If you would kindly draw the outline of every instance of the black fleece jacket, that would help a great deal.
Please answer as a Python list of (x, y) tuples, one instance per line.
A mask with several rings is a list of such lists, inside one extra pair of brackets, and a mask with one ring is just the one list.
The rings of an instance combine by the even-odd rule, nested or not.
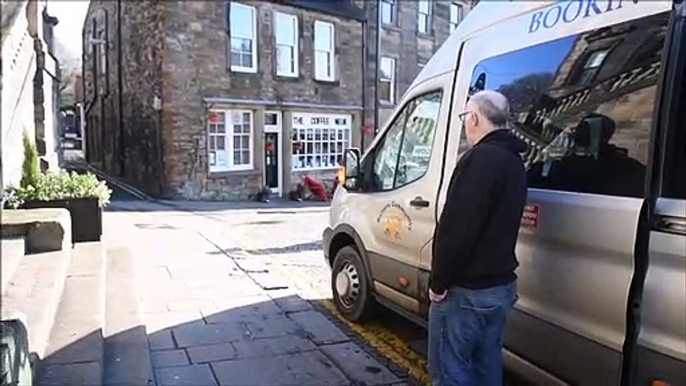
[(510, 283), (516, 279), (515, 270), (518, 264), (515, 254), (515, 247), (527, 192), (525, 169), (520, 154), (527, 149), (527, 145), (506, 130), (495, 130), (487, 135), (466, 153), (459, 161), (452, 175), (445, 204), (434, 234), (433, 254), (430, 287), (436, 294), (454, 286), (479, 289)]

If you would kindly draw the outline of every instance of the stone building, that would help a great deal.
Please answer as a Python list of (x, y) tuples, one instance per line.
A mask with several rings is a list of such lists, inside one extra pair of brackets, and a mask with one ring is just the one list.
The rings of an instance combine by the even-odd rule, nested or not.
[[(381, 128), (392, 113), (393, 109), (419, 72), (478, 1), (470, 0), (439, 1), (421, 0), (415, 1), (382, 0), (378, 1), (363, 1), (368, 21), (369, 41), (367, 48), (366, 96), (365, 105), (371, 107), (364, 110), (366, 127), (374, 127), (374, 97), (377, 39), (377, 26), (379, 18), (381, 22), (379, 93), (379, 120), (377, 128)], [(379, 4), (381, 8), (380, 18), (377, 16)]]
[(59, 94), (59, 69), (58, 62), (54, 55), (53, 28), (57, 23), (57, 19), (48, 15), (46, 0), (21, 0), (8, 2), (3, 2), (1, 16), (1, 93), (2, 107), (0, 120), (2, 126), (0, 179), (3, 186), (17, 185), (21, 178), (21, 167), (24, 157), (22, 139), (24, 131), (35, 142), (40, 159), (42, 170), (56, 170), (59, 166), (59, 143), (57, 139)]
[(347, 2), (292, 1), (164, 2), (91, 1), (84, 26), (84, 95), (87, 125), (87, 156), (90, 163), (152, 194), (189, 199), (248, 199), (266, 186), (282, 196), (293, 190), (303, 174), (310, 173), (323, 180), (332, 180), (346, 148), (359, 141), (362, 111), (363, 35), (362, 11)]
[[(248, 199), (266, 187), (281, 196), (293, 191), (305, 173), (330, 183), (347, 147), (363, 145), (363, 127), (373, 126), (377, 2), (357, 0), (316, 0), (140, 2), (92, 0), (84, 25), (83, 92), (85, 113), (87, 158), (90, 163), (154, 195), (192, 199)], [(404, 2), (383, 0), (380, 95), (383, 100), (380, 123), (388, 114), (425, 63), (469, 10), (468, 1), (445, 2), (441, 1)]]

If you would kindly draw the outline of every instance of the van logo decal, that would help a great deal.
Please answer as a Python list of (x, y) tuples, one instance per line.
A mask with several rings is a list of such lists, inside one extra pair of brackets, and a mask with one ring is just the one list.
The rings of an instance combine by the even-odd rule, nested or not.
[(560, 0), (558, 4), (545, 10), (534, 13), (531, 18), (528, 33), (530, 34), (535, 32), (542, 28), (545, 29), (551, 29), (560, 23), (569, 24), (579, 19), (583, 19), (615, 11), (623, 8), (624, 4), (637, 4), (640, 0)]
[(539, 204), (527, 204), (524, 209), (521, 221), (521, 227), (529, 229), (538, 229), (539, 211)]
[(406, 228), (407, 231), (411, 231), (413, 222), (403, 207), (395, 201), (392, 201), (383, 207), (376, 221), (383, 226), (385, 235), (396, 239), (400, 239), (403, 228)]

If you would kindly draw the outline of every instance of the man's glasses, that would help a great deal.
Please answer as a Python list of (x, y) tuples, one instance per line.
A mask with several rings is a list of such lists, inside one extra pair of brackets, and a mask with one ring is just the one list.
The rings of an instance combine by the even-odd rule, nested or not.
[(465, 122), (466, 116), (473, 113), (472, 111), (465, 111), (458, 114), (458, 117), (463, 124)]

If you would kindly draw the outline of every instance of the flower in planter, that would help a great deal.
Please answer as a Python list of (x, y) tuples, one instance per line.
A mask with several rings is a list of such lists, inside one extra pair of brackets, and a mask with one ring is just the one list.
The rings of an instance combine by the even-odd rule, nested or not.
[[(15, 190), (17, 198), (22, 201), (49, 201), (69, 199), (90, 198), (97, 198), (100, 206), (103, 207), (109, 203), (112, 191), (109, 189), (104, 181), (99, 181), (92, 173), (80, 174), (73, 172), (59, 171), (61, 172), (43, 174), (32, 184)], [(8, 197), (12, 197), (10, 192), (6, 189), (5, 193)], [(3, 195), (3, 205), (5, 201)]]
[(13, 187), (9, 187), (3, 191), (2, 200), (2, 209), (18, 209), (24, 202), (19, 193), (18, 189)]

